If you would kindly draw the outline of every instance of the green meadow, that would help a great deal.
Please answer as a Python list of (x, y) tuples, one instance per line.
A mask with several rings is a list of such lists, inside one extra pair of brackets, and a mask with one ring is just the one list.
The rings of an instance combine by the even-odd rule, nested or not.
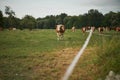
[[(11, 31), (5, 30), (0, 32), (0, 80), (61, 80), (66, 70), (71, 62), (82, 46), (88, 35), (88, 33), (83, 34), (79, 29), (74, 32), (70, 30), (66, 30), (65, 34), (64, 35), (64, 40), (58, 41), (57, 38), (55, 30), (51, 29), (36, 30), (30, 31), (26, 29), (27, 30), (21, 30)], [(113, 31), (109, 32), (105, 32), (102, 34), (108, 35), (112, 35), (110, 36), (105, 36), (101, 35), (96, 31), (95, 31), (92, 36), (88, 46), (77, 64), (71, 76), (70, 75), (70, 80), (90, 80), (105, 79), (105, 76), (110, 72), (108, 71), (112, 70), (116, 73), (120, 74), (120, 33), (118, 32)]]

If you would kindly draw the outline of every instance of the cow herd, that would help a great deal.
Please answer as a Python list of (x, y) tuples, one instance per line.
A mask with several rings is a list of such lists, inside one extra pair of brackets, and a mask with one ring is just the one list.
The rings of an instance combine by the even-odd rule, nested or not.
[[(82, 27), (81, 30), (83, 33), (83, 34), (88, 31), (90, 31), (92, 28), (93, 33), (95, 30), (99, 30), (98, 31), (100, 34), (104, 31), (112, 31), (110, 30), (120, 31), (120, 27), (112, 27), (114, 28), (106, 27), (99, 27), (97, 28), (93, 26), (90, 26), (86, 27)], [(65, 26), (61, 24), (60, 25), (56, 25), (57, 39), (59, 40), (63, 40), (65, 30)], [(71, 30), (73, 31), (71, 32), (75, 32), (76, 31), (76, 27), (74, 25)]]

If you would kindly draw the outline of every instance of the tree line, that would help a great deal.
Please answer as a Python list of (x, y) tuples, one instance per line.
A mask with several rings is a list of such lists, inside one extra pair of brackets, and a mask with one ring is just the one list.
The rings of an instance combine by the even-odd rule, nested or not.
[(76, 16), (70, 16), (65, 13), (61, 13), (60, 15), (50, 15), (43, 18), (39, 18), (41, 17), (35, 19), (32, 15), (25, 15), (22, 19), (15, 17), (15, 13), (9, 6), (5, 6), (5, 14), (9, 16), (4, 18), (3, 13), (0, 9), (0, 30), (13, 28), (22, 29), (20, 30), (27, 29), (31, 29), (29, 30), (36, 29), (54, 29), (55, 27), (55, 25), (60, 24), (64, 24), (67, 29), (71, 29), (74, 25), (76, 28), (80, 28), (84, 26), (92, 26), (96, 27), (96, 28), (101, 26), (106, 27), (115, 27), (120, 26), (120, 12), (114, 12), (110, 11), (110, 12), (103, 15), (103, 14), (96, 9), (91, 9), (86, 13), (82, 15)]

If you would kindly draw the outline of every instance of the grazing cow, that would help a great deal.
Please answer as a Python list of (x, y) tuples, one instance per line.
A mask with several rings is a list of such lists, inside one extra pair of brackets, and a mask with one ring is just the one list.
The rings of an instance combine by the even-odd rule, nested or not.
[(13, 28), (14, 32), (16, 29), (17, 28)]
[(3, 27), (0, 27), (0, 31), (3, 31)]
[(116, 31), (116, 27), (110, 27), (110, 30), (112, 30)]
[(89, 27), (91, 26), (87, 27), (82, 27), (82, 31), (83, 33), (88, 32), (92, 29), (93, 33), (95, 31), (95, 27), (93, 26)]
[(93, 32), (95, 31), (95, 27), (93, 25), (91, 28)]
[(9, 30), (13, 30), (13, 27), (9, 27), (8, 31)]
[(110, 27), (106, 27), (105, 29), (106, 31), (110, 31), (112, 29)]
[(116, 27), (116, 31), (120, 31), (120, 27)]
[(14, 27), (10, 27), (9, 30), (11, 30), (15, 31), (17, 29)]
[(86, 30), (88, 31), (92, 28), (89, 26), (85, 28), (87, 29)]
[(86, 31), (86, 27), (82, 27), (82, 32), (85, 33)]
[(76, 29), (73, 25), (72, 30), (72, 32), (75, 32), (75, 28)]
[(63, 35), (65, 31), (65, 29), (64, 25), (60, 24), (61, 25), (56, 25), (56, 30), (58, 39), (57, 37), (58, 40), (63, 40)]
[(104, 29), (104, 27), (98, 27), (99, 34), (100, 33), (102, 33)]

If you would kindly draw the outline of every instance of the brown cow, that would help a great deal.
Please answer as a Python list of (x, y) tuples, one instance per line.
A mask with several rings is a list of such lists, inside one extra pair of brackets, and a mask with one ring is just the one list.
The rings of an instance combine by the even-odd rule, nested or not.
[(110, 31), (112, 29), (110, 27), (106, 27), (105, 29), (106, 31)]
[(85, 33), (86, 31), (86, 27), (82, 27), (82, 32)]
[(0, 31), (3, 31), (3, 27), (0, 27)]
[(120, 27), (116, 27), (116, 31), (120, 31)]
[(98, 27), (98, 32), (101, 33), (103, 32), (104, 28), (105, 27)]
[(94, 30), (95, 32), (95, 27), (93, 26), (90, 27), (90, 26), (86, 27), (82, 27), (82, 31), (83, 33), (88, 32), (90, 32), (91, 28), (93, 32)]
[(110, 27), (110, 30), (112, 30), (116, 31), (116, 27)]
[(64, 25), (60, 24), (61, 25), (56, 25), (56, 30), (58, 39), (57, 37), (58, 40), (63, 40), (63, 35), (65, 31), (65, 29)]
[(95, 31), (95, 27), (93, 25), (91, 28), (93, 32)]

